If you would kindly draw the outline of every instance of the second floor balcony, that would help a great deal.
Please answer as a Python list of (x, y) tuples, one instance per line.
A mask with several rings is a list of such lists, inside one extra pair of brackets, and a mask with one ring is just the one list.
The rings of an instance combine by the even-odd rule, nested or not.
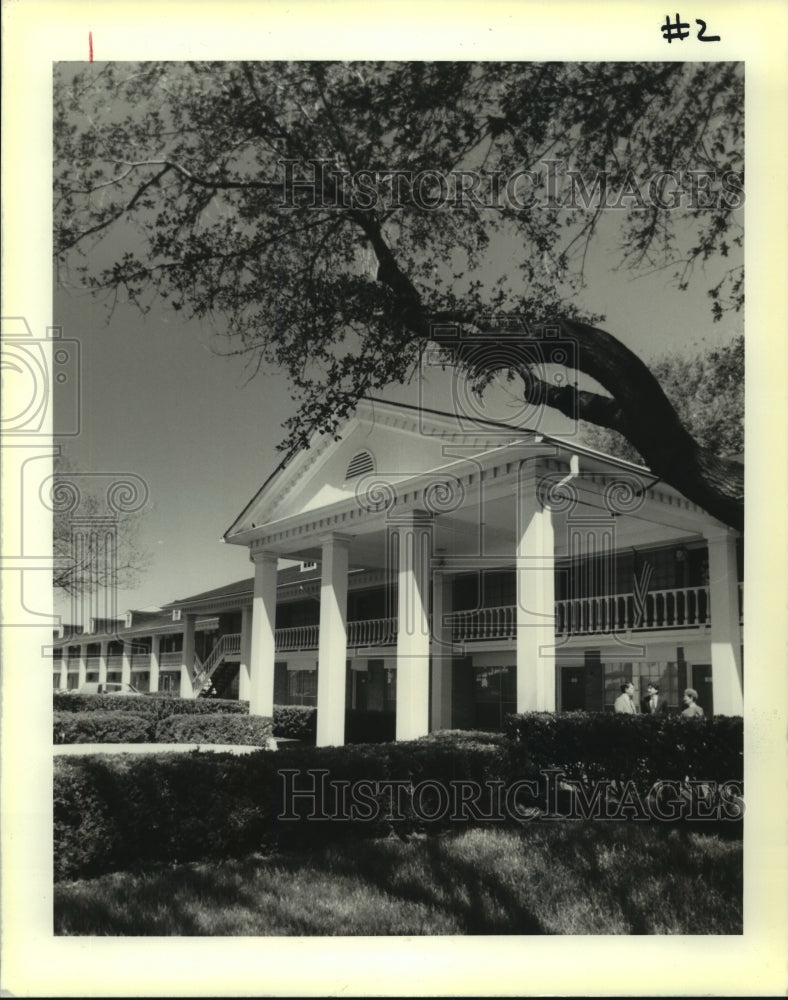
[[(620, 633), (664, 632), (671, 630), (708, 630), (711, 624), (709, 586), (693, 586), (649, 591), (643, 598), (632, 592), (609, 595), (563, 599), (555, 602), (555, 633), (557, 637), (598, 636)], [(447, 616), (453, 643), (482, 643), (492, 641), (515, 641), (517, 633), (517, 610), (514, 604), (456, 611)], [(348, 621), (347, 628), (347, 648), (352, 649), (395, 647), (397, 642), (398, 621), (396, 617), (382, 617)], [(319, 649), (319, 624), (311, 623), (275, 630), (276, 654)], [(237, 659), (241, 646), (241, 634), (232, 633), (220, 637), (224, 658)], [(183, 654), (178, 651), (162, 651), (158, 658), (160, 670), (180, 669)], [(150, 653), (136, 652), (130, 658), (132, 669), (149, 669), (151, 659)], [(107, 656), (107, 671), (120, 671), (123, 659), (118, 653)], [(67, 656), (67, 670), (76, 670), (80, 659), (72, 650)], [(88, 671), (98, 669), (99, 658), (92, 655), (86, 657)], [(743, 585), (739, 583), (739, 620), (741, 624)]]
[[(705, 630), (711, 625), (709, 589), (706, 585), (650, 591), (643, 599), (633, 592), (562, 600), (555, 603), (555, 632), (560, 637), (685, 629)], [(516, 639), (517, 611), (515, 604), (455, 612), (449, 615), (452, 641), (458, 643)], [(347, 644), (349, 648), (392, 646), (397, 642), (397, 618), (391, 617), (347, 622)], [(319, 648), (319, 624), (276, 629), (276, 652), (286, 652)], [(739, 583), (740, 619), (742, 587)]]

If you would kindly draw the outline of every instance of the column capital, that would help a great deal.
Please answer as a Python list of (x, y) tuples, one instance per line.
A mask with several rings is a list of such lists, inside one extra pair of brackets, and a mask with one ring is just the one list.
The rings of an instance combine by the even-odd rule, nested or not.
[(338, 532), (329, 532), (319, 537), (319, 541), (322, 547), (331, 544), (339, 545), (348, 548), (352, 541), (354, 536)]
[(257, 550), (251, 550), (250, 548), (249, 559), (256, 564), (264, 564), (278, 561), (278, 554), (270, 550), (261, 549)]
[(735, 540), (741, 537), (740, 533), (734, 529), (721, 524), (707, 527), (703, 529), (703, 535), (706, 540), (710, 542), (715, 542), (730, 540)]
[(405, 509), (398, 511), (396, 509), (388, 515), (386, 522), (387, 526), (392, 528), (412, 526), (414, 527), (431, 528), (434, 524), (436, 515), (432, 512), (417, 508)]

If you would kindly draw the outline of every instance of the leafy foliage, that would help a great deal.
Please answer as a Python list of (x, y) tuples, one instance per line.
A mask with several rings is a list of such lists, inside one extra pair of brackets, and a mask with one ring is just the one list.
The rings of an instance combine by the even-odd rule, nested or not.
[(155, 741), (159, 743), (194, 743), (266, 746), (272, 734), (272, 723), (271, 719), (254, 716), (218, 713), (197, 715), (173, 715), (159, 721), (156, 727)]
[(297, 740), (307, 743), (314, 744), (316, 736), (317, 709), (309, 706), (282, 706), (274, 705), (273, 735), (281, 738)]
[(149, 696), (138, 697), (109, 695), (94, 695), (60, 692), (53, 692), (53, 703), (55, 712), (126, 712), (150, 714), (160, 719), (175, 714), (212, 714), (223, 713), (248, 714), (249, 702), (225, 699), (189, 699)]
[(149, 714), (118, 711), (94, 711), (90, 712), (55, 712), (53, 719), (53, 744), (98, 743), (144, 743), (153, 741), (154, 722)]
[[(61, 284), (77, 278), (96, 291), (125, 297), (147, 311), (156, 298), (195, 317), (212, 320), (229, 339), (228, 350), (248, 356), (252, 370), (271, 362), (286, 371), (301, 408), (290, 424), (286, 448), (305, 444), (314, 429), (332, 433), (363, 394), (408, 377), (423, 342), (446, 321), (476, 332), (490, 329), (490, 316), (524, 317), (530, 325), (577, 315), (574, 300), (604, 209), (551, 196), (548, 160), (560, 171), (578, 171), (590, 189), (600, 173), (619, 196), (639, 178), (705, 170), (704, 195), (665, 209), (618, 196), (620, 264), (628, 268), (671, 266), (680, 287), (686, 287), (698, 263), (731, 255), (731, 270), (710, 292), (715, 318), (743, 301), (737, 199), (725, 197), (725, 179), (743, 170), (743, 73), (732, 63), (193, 63), (93, 64), (78, 74), (67, 64), (58, 69), (55, 116), (55, 240)], [(415, 203), (441, 194), (439, 177), (466, 170), (505, 180), (524, 170), (536, 171), (537, 208), (507, 198), (491, 209), (461, 195), (430, 212)], [(368, 198), (359, 202), (347, 178), (363, 176)], [(492, 249), (505, 246), (505, 265), (495, 274)], [(312, 181), (312, 187), (286, 188), (287, 169), (296, 182)], [(477, 371), (482, 385), (491, 372)]]
[[(744, 450), (744, 337), (740, 336), (724, 346), (703, 351), (689, 357), (676, 353), (664, 355), (651, 364), (651, 369), (676, 410), (683, 425), (700, 445), (720, 456), (740, 455)], [(597, 450), (642, 463), (643, 458), (631, 444), (618, 433), (602, 427), (586, 424), (582, 427), (584, 441)]]
[[(336, 838), (381, 836), (391, 831), (394, 817), (400, 830), (413, 829), (414, 820), (405, 803), (400, 816), (398, 802), (383, 794), (377, 819), (319, 822), (309, 818), (313, 801), (308, 797), (292, 801), (298, 818), (288, 821), (277, 819), (283, 807), (284, 770), (299, 771), (298, 787), (310, 787), (309, 769), (326, 769), (334, 782), (399, 780), (402, 784), (427, 779), (444, 782), (458, 778), (481, 781), (494, 774), (499, 756), (496, 747), (454, 747), (403, 743), (383, 745), (291, 750), (282, 755), (264, 751), (239, 756), (217, 753), (60, 757), (55, 760), (54, 807), (55, 874), (60, 879), (135, 868), (143, 864), (232, 857), (267, 848), (314, 847)], [(315, 813), (328, 816), (341, 807), (337, 786), (316, 780)]]
[(547, 768), (558, 768), (568, 778), (580, 781), (589, 788), (602, 781), (612, 781), (622, 786), (631, 780), (643, 794), (659, 781), (684, 782), (687, 778), (711, 782), (743, 781), (743, 723), (741, 717), (717, 717), (700, 721), (683, 719), (680, 715), (652, 716), (622, 716), (609, 713), (572, 712), (568, 713), (527, 713), (507, 719), (507, 734), (513, 745), (512, 761), (515, 768), (524, 767), (534, 773)]

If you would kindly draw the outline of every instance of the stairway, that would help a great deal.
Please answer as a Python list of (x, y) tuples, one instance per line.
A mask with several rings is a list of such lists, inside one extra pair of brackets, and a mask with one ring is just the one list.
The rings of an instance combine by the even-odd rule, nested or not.
[(240, 654), (241, 634), (226, 634), (221, 636), (201, 666), (196, 660), (193, 682), (194, 697), (200, 697), (206, 695), (215, 685), (212, 680), (216, 671), (225, 660), (231, 657), (237, 660)]
[[(237, 682), (239, 663), (231, 661), (223, 661), (214, 671), (205, 689), (201, 693), (200, 697), (214, 697), (222, 699), (230, 698), (237, 699), (238, 695)], [(231, 689), (235, 686), (235, 690)]]

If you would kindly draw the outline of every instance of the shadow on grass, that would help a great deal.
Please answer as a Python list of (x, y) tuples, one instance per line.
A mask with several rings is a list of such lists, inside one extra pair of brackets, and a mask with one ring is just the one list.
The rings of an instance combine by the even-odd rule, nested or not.
[[(55, 934), (139, 936), (202, 936), (211, 932), (206, 926), (206, 915), (229, 909), (255, 909), (259, 901), (257, 891), (244, 887), (243, 879), (228, 878), (214, 866), (179, 865), (136, 873), (121, 872), (75, 883), (65, 883), (55, 888)], [(250, 876), (259, 869), (260, 862), (248, 859), (241, 864)], [(239, 862), (230, 862), (235, 876)]]
[(491, 827), (460, 830), (433, 837), (352, 840), (296, 852), (127, 872), (55, 886), (56, 934), (163, 935), (405, 935), (438, 934), (475, 935), (741, 933), (741, 846), (713, 835), (683, 834), (658, 827), (604, 822), (539, 822), (518, 829)]
[[(457, 933), (477, 935), (494, 934), (538, 935), (548, 933), (525, 898), (518, 892), (515, 885), (508, 885), (501, 879), (491, 878), (488, 870), (480, 866), (477, 859), (466, 859), (451, 850), (455, 838), (449, 835), (403, 842), (395, 838), (357, 843), (349, 853), (336, 848), (309, 860), (310, 866), (322, 865), (328, 872), (349, 876), (358, 876), (380, 892), (404, 901), (423, 904), (435, 911), (444, 911), (457, 925)], [(298, 857), (281, 860), (281, 865), (299, 867)]]

